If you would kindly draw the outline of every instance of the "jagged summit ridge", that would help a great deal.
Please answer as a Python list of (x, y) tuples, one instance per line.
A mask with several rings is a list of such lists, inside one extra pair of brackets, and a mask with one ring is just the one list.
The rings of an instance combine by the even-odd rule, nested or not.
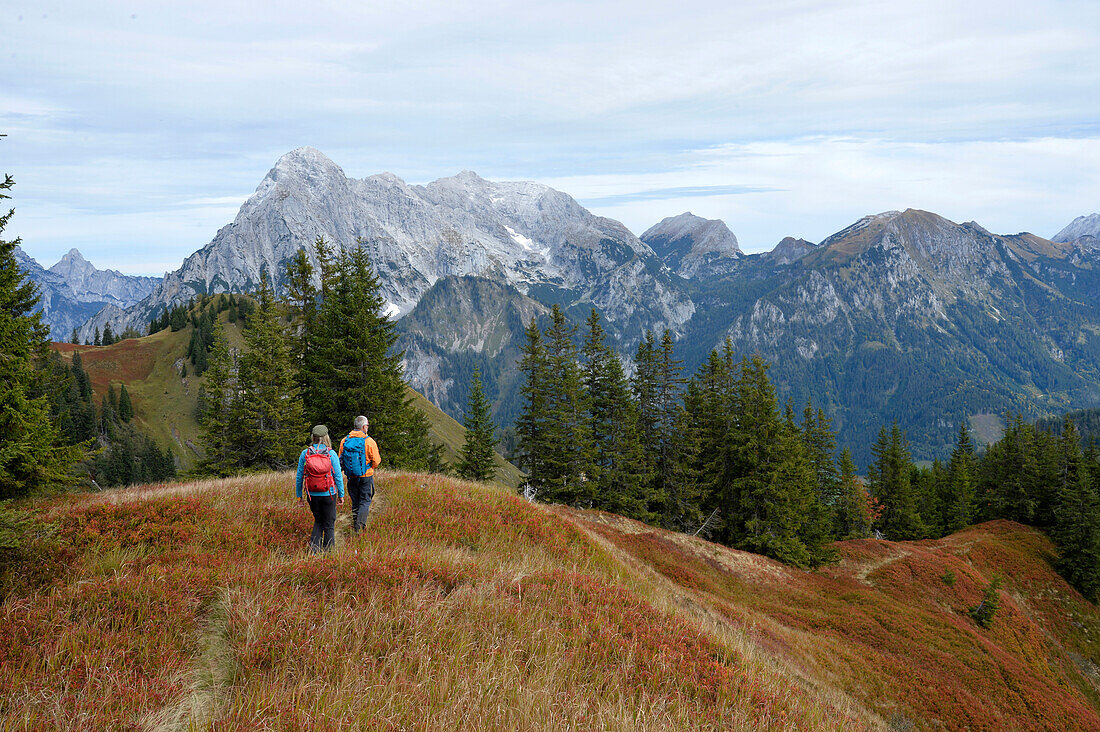
[[(391, 312), (403, 316), (440, 277), (468, 275), (498, 277), (523, 292), (535, 285), (571, 291), (570, 299), (598, 306), (610, 320), (631, 320), (636, 312), (649, 312), (657, 324), (677, 330), (693, 313), (692, 301), (669, 285), (667, 273), (649, 263), (654, 253), (619, 222), (593, 215), (567, 194), (533, 182), (493, 182), (467, 171), (423, 185), (411, 185), (389, 172), (358, 179), (348, 178), (340, 167), (315, 148), (302, 147), (281, 156), (231, 223), (219, 230), (211, 242), (191, 256), (140, 305), (124, 315), (125, 324), (140, 328), (159, 310), (202, 292), (255, 290), (264, 272), (280, 292), (286, 262), (303, 246), (312, 255), (312, 244), (319, 235), (339, 247), (363, 246), (369, 254)], [(109, 310), (84, 326), (87, 331), (119, 315)]]

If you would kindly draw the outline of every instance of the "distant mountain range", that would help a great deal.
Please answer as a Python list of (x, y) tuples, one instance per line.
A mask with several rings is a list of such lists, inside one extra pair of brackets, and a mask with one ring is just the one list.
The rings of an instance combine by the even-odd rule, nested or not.
[[(519, 409), (515, 363), (524, 324), (558, 304), (579, 324), (593, 306), (602, 313), (612, 342), (628, 362), (645, 330), (671, 329), (688, 374), (728, 338), (737, 354), (759, 353), (770, 361), (781, 396), (799, 409), (809, 396), (834, 416), (842, 438), (862, 461), (879, 425), (895, 419), (908, 431), (917, 458), (941, 457), (959, 421), (1009, 409), (1037, 416), (1100, 403), (1100, 215), (1078, 218), (1050, 241), (1031, 234), (994, 235), (975, 223), (956, 224), (932, 213), (912, 210), (868, 216), (817, 244), (788, 236), (767, 254), (745, 255), (727, 224), (686, 214), (665, 219), (636, 238), (622, 223), (593, 215), (565, 193), (534, 183), (489, 182), (468, 171), (418, 187), (386, 173), (355, 181), (319, 151), (303, 147), (282, 156), (228, 226), (159, 283), (134, 282), (130, 301), (98, 285), (99, 310), (91, 315), (92, 290), (81, 291), (62, 277), (79, 305), (67, 321), (51, 319), (63, 310), (53, 303), (47, 317), (63, 338), (83, 314), (82, 337), (110, 322), (114, 330), (143, 327), (160, 311), (199, 293), (254, 290), (264, 272), (281, 291), (286, 260), (321, 235), (340, 247), (366, 247), (379, 274), (388, 309), (398, 320), (410, 383), (453, 416), (461, 416), (473, 367), (481, 367), (499, 423), (509, 425)], [(85, 268), (58, 264), (54, 276)]]
[(160, 278), (125, 275), (115, 270), (99, 270), (83, 258), (79, 251), (72, 249), (48, 270), (16, 246), (15, 255), (21, 267), (38, 286), (41, 294), (40, 307), (44, 322), (51, 327), (51, 339), (58, 341), (70, 339), (74, 327), (78, 329), (106, 306), (122, 309), (132, 306), (149, 295), (160, 282)]

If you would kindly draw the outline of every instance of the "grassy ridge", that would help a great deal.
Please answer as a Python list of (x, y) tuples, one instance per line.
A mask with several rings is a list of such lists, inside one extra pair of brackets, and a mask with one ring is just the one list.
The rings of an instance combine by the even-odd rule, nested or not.
[[(9, 591), (0, 607), (0, 728), (293, 729), (811, 729), (1100, 729), (1100, 614), (1052, 571), (1053, 546), (1040, 533), (1011, 522), (991, 522), (933, 542), (841, 542), (842, 562), (824, 571), (809, 572), (604, 513), (531, 505), (502, 489), (436, 476), (382, 471), (368, 529), (356, 539), (347, 534), (347, 506), (338, 514), (338, 551), (323, 559), (304, 553), (311, 517), (293, 501), (290, 473), (145, 487), (39, 501), (29, 508), (56, 533), (7, 577)], [(997, 572), (1007, 577), (993, 628), (981, 630), (967, 614)]]
[[(191, 333), (191, 326), (175, 332), (166, 329), (147, 337), (124, 340), (110, 346), (79, 346), (67, 343), (52, 343), (51, 347), (69, 361), (73, 352), (80, 351), (84, 368), (89, 373), (97, 406), (106, 393), (109, 384), (125, 384), (130, 393), (135, 413), (134, 421), (142, 431), (151, 436), (161, 447), (171, 449), (184, 472), (192, 467), (200, 455), (197, 415), (201, 379), (194, 375), (193, 368), (185, 357)], [(428, 418), (431, 440), (442, 446), (444, 460), (454, 464), (465, 440), (465, 430), (460, 424), (417, 392), (409, 388), (409, 395)], [(497, 455), (498, 481), (514, 487), (522, 481), (522, 474), (516, 467)], [(232, 346), (240, 349), (242, 342), (239, 325), (227, 323), (224, 312), (221, 317)], [(342, 434), (343, 426), (328, 425), (333, 432)], [(182, 375), (185, 364), (188, 376)]]
[[(1100, 707), (1100, 614), (1052, 570), (1053, 546), (1043, 535), (1025, 526), (1004, 521), (990, 522), (939, 540), (915, 542), (853, 541), (838, 543), (843, 559), (837, 566), (813, 573), (790, 569), (772, 560), (657, 530), (618, 517), (561, 510), (608, 542), (632, 561), (643, 563), (669, 583), (669, 589), (752, 635), (756, 643), (818, 683), (827, 683), (858, 699), (894, 725), (957, 729), (1099, 729)], [(996, 573), (1007, 577), (1000, 608), (991, 630), (980, 629), (968, 615)]]
[(838, 694), (821, 695), (736, 638), (674, 610), (655, 586), (620, 563), (578, 524), (498, 489), (420, 474), (382, 473), (378, 479), (378, 505), (364, 535), (345, 538), (346, 512), (340, 516), (341, 542), (333, 557), (315, 558), (302, 552), (311, 521), (307, 509), (293, 505), (289, 474), (134, 489), (38, 503), (36, 512), (59, 528), (62, 549), (35, 558), (34, 566), (50, 570), (20, 574), (24, 581), (0, 606), (0, 723), (4, 727), (69, 729), (114, 728), (334, 729), (355, 726), (371, 729), (863, 729), (880, 725)]

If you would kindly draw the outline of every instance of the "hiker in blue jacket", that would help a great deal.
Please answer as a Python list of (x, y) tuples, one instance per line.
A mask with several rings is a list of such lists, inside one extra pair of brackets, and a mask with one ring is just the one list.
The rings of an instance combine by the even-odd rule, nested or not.
[(311, 433), (312, 444), (301, 452), (296, 479), (296, 492), (299, 505), (303, 504), (303, 494), (310, 507), (314, 520), (310, 544), (313, 553), (330, 551), (334, 546), (334, 525), (337, 505), (342, 505), (344, 498), (344, 485), (338, 454), (332, 449), (328, 430), (325, 425), (315, 425)]
[(368, 435), (369, 422), (366, 416), (357, 416), (352, 423), (354, 428), (340, 443), (338, 451), (342, 468), (347, 474), (348, 491), (352, 501), (353, 532), (357, 534), (365, 525), (374, 493), (373, 476), (381, 461), (379, 450), (376, 441)]

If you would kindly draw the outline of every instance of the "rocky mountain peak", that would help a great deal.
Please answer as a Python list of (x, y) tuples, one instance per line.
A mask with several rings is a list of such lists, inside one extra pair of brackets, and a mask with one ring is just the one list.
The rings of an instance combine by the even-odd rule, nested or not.
[(343, 170), (333, 161), (317, 149), (309, 146), (305, 146), (293, 150), (283, 155), (269, 172), (266, 178), (276, 181), (291, 179), (315, 184), (334, 179), (342, 180), (346, 177)]
[(798, 261), (818, 247), (813, 243), (801, 238), (796, 238), (788, 236), (781, 240), (772, 251), (763, 254), (764, 258), (776, 265), (785, 266)]
[(1085, 236), (1100, 237), (1100, 213), (1094, 213), (1086, 216), (1080, 216), (1076, 218), (1069, 224), (1051, 238), (1051, 241), (1058, 242), (1070, 242)]
[(717, 274), (717, 270), (728, 271), (729, 262), (720, 262), (720, 260), (735, 260), (742, 255), (736, 237), (722, 220), (709, 220), (686, 212), (679, 215), (666, 218), (643, 233), (640, 238), (672, 269), (682, 276), (689, 278)]

